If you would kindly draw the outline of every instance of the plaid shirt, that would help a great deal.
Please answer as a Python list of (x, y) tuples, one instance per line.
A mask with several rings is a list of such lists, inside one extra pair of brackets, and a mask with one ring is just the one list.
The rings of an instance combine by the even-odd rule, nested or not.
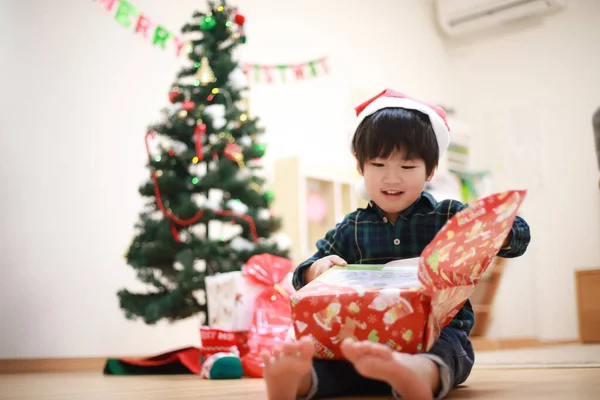
[[(312, 257), (298, 266), (293, 275), (293, 284), (296, 290), (304, 286), (304, 271), (320, 258), (330, 255), (337, 255), (350, 264), (384, 264), (394, 260), (418, 257), (444, 225), (453, 215), (468, 206), (457, 201), (449, 200), (438, 202), (426, 191), (415, 202), (400, 214), (395, 224), (389, 222), (380, 208), (372, 202), (365, 208), (358, 209), (347, 216), (316, 243), (317, 251)], [(509, 258), (518, 257), (525, 252), (530, 240), (529, 225), (521, 218), (517, 216), (512, 226), (510, 243), (498, 253), (498, 257)], [(471, 304), (469, 299), (451, 322), (449, 326), (470, 332), (474, 324), (474, 313)]]

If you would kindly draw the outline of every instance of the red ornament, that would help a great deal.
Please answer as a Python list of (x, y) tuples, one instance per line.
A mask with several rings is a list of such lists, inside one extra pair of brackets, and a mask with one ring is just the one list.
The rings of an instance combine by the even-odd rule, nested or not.
[(234, 18), (235, 23), (241, 26), (244, 25), (245, 21), (245, 17), (241, 14), (236, 14)]
[(195, 103), (192, 101), (185, 101), (180, 104), (182, 104), (182, 108), (187, 111), (192, 111), (195, 107)]
[(237, 144), (233, 143), (228, 143), (225, 148), (224, 153), (225, 156), (231, 160), (237, 162), (242, 161), (243, 157), (241, 149)]
[(194, 129), (196, 153), (199, 160), (203, 160), (204, 159), (204, 155), (203, 148), (201, 140), (201, 135), (205, 134), (207, 130), (207, 126), (203, 123), (199, 123), (201, 124), (196, 125), (195, 129)]
[(207, 129), (206, 125), (203, 123), (196, 125), (194, 132), (196, 134), (202, 134), (206, 133)]
[(182, 94), (180, 93), (182, 92), (175, 91), (171, 91), (169, 94), (169, 99), (171, 103), (175, 103), (175, 99)]
[(168, 152), (168, 153), (170, 156), (174, 156), (175, 153), (174, 150), (170, 149)]

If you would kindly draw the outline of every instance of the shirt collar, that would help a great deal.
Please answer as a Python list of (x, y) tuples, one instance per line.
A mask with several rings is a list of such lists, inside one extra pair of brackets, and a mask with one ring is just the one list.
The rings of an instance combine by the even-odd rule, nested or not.
[[(422, 205), (426, 207), (428, 211), (434, 208), (437, 203), (434, 197), (430, 193), (423, 191), (419, 197), (408, 207), (400, 213), (399, 217), (406, 219), (410, 217), (414, 214), (421, 209)], [(381, 219), (385, 219), (385, 215), (383, 211), (373, 200), (369, 201), (369, 206)]]

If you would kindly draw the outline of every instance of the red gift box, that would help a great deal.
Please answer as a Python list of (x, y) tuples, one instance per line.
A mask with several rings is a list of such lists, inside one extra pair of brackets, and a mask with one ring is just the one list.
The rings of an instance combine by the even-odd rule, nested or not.
[(473, 292), (478, 281), (500, 249), (512, 226), (514, 219), (526, 193), (525, 191), (509, 191), (481, 199), (458, 213), (445, 224), (418, 259), (386, 265), (353, 265), (332, 268), (298, 291), (291, 298), (293, 326), (296, 338), (307, 336), (312, 338), (316, 345), (315, 357), (323, 359), (343, 359), (339, 344), (346, 338), (369, 341), (385, 344), (395, 350), (411, 354), (428, 351), (439, 336), (441, 329), (449, 323)]
[(200, 335), (201, 351), (213, 354), (217, 352), (230, 351), (235, 348), (241, 357), (245, 356), (249, 350), (247, 342), (248, 340), (248, 331), (234, 331), (215, 328), (206, 326), (202, 326), (200, 329)]

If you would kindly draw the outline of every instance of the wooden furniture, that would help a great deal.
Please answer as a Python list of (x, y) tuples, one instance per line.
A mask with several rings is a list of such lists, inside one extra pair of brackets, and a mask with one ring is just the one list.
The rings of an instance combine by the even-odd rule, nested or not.
[(470, 337), (485, 337), (489, 328), (492, 319), (493, 305), (507, 259), (496, 257), (481, 278), (471, 298), (472, 303), (475, 315), (475, 324), (471, 333)]
[(579, 326), (579, 333), (581, 342), (586, 343), (600, 343), (600, 268), (593, 270), (579, 270), (575, 272), (575, 276)]

